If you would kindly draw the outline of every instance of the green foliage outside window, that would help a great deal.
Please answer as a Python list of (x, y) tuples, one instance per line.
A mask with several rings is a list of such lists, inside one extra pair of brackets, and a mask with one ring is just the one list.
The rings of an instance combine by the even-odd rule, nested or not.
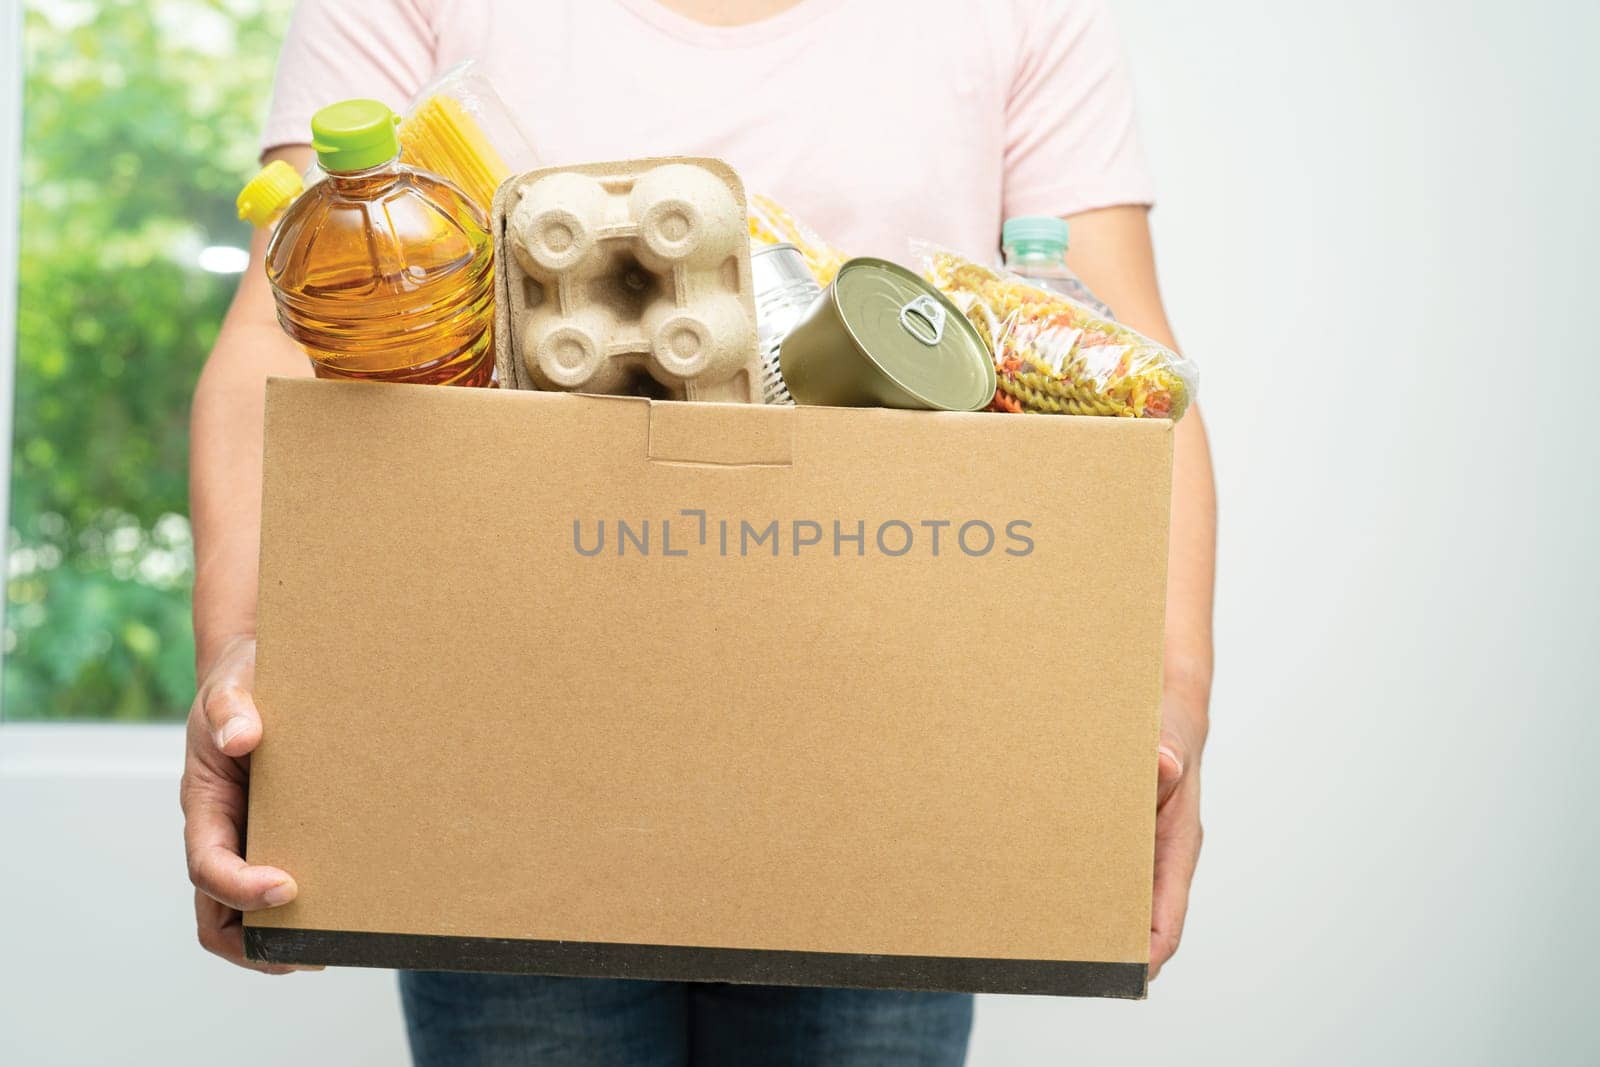
[(185, 714), (193, 692), (193, 643), (189, 612), (193, 570), (186, 502), (189, 399), (238, 277), (201, 271), (198, 254), (207, 246), (245, 247), (250, 233), (235, 217), (232, 199), (253, 168), (278, 45), (291, 0), (27, 0), (24, 27), (25, 75), (15, 420), (4, 668), (4, 712), (6, 719), (173, 719)]

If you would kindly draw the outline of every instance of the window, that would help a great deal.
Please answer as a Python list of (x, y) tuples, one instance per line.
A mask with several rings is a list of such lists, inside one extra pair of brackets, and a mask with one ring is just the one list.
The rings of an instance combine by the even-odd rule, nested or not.
[(193, 645), (189, 611), (193, 566), (186, 502), (188, 409), (192, 388), (241, 271), (249, 230), (234, 217), (233, 197), (254, 168), (258, 135), (289, 0), (24, 0), (22, 34), (23, 73), (20, 226), (16, 248), (15, 386), (3, 666), (3, 713), (7, 720), (111, 719), (140, 721), (182, 718), (193, 695)]

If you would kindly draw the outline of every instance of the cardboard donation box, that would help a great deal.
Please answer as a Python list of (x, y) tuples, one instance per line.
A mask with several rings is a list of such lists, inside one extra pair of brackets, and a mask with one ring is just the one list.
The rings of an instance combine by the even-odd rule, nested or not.
[(266, 737), (252, 763), (247, 858), (291, 871), (301, 888), (292, 905), (246, 916), (247, 954), (275, 962), (789, 984), (1142, 997), (1146, 987), (1172, 434), (1166, 421), (670, 403), (623, 397), (306, 381), (273, 380), (268, 393), (257, 691)]

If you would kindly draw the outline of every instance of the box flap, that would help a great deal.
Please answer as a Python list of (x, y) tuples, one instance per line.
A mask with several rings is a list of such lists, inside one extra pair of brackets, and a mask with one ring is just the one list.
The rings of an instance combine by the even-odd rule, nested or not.
[(792, 462), (796, 410), (791, 407), (720, 404), (693, 404), (656, 400), (650, 404), (649, 458), (659, 462), (678, 462), (728, 466), (789, 466)]

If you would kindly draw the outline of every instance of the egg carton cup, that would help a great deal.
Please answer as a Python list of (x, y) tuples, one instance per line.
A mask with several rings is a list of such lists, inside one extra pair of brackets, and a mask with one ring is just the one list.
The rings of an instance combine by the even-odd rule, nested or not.
[(727, 163), (711, 158), (669, 157), (538, 169), (505, 181), (494, 198), (493, 221), (498, 279), (496, 359), (502, 387), (599, 393), (645, 392), (674, 399), (761, 403), (762, 381), (747, 229), (747, 201), (741, 180)]

